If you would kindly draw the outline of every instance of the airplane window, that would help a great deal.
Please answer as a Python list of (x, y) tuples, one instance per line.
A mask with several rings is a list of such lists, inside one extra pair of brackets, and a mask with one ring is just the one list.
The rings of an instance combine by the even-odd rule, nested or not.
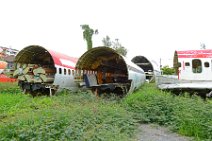
[(59, 68), (59, 74), (62, 74), (62, 70), (63, 69)]
[(201, 60), (197, 59), (193, 59), (192, 62), (192, 69), (193, 73), (201, 73), (202, 71), (202, 67)]
[(186, 61), (185, 66), (190, 66), (190, 64), (191, 63), (187, 62)]
[(71, 73), (70, 69), (68, 69), (68, 75), (72, 74)]
[(207, 69), (210, 65), (209, 64), (209, 63), (210, 62), (205, 62), (204, 65)]
[(72, 70), (72, 75), (74, 75), (74, 70)]
[(66, 75), (66, 69), (64, 67), (64, 75)]

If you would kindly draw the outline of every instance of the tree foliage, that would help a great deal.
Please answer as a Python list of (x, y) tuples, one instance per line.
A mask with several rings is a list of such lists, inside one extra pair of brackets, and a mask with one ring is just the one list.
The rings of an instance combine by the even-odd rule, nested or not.
[(103, 45), (114, 49), (116, 52), (124, 56), (126, 56), (127, 52), (127, 49), (123, 46), (122, 45), (119, 41), (119, 39), (115, 39), (115, 41), (111, 41), (109, 36), (105, 36), (107, 37), (103, 38), (102, 43), (103, 41)]
[(161, 68), (161, 69), (163, 73), (163, 74), (167, 75), (171, 75), (175, 73), (175, 69), (173, 68), (168, 67), (170, 66), (165, 66)]
[(92, 37), (94, 34), (98, 34), (98, 29), (94, 30), (95, 29), (90, 28), (90, 26), (86, 24), (82, 25), (81, 26), (81, 27), (83, 31), (83, 39), (86, 40), (87, 44), (87, 50), (91, 49), (93, 46)]
[(103, 45), (107, 47), (111, 47), (112, 45), (112, 41), (111, 41), (109, 36), (107, 35), (104, 39), (103, 37), (102, 43), (103, 41)]

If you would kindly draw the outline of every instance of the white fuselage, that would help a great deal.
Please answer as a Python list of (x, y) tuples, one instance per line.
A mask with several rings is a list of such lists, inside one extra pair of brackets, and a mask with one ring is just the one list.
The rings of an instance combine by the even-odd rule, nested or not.
[[(179, 75), (179, 80), (212, 80), (212, 58), (201, 58), (197, 59), (189, 58), (179, 58), (178, 62), (181, 63), (181, 67), (178, 68), (179, 72), (178, 77)], [(194, 60), (198, 60), (199, 64), (198, 68), (194, 63)]]
[(55, 65), (56, 69), (55, 79), (54, 80), (53, 85), (58, 85), (59, 87), (59, 89), (66, 89), (70, 90), (75, 91), (78, 89), (77, 85), (74, 81), (74, 76), (75, 70), (73, 69), (68, 68), (61, 66)]

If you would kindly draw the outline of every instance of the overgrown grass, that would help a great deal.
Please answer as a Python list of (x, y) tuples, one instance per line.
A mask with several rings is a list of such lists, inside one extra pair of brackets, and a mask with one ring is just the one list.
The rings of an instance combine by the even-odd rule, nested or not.
[[(9, 92), (6, 87), (0, 93), (0, 140), (81, 140), (108, 140), (125, 141), (133, 140), (139, 123), (157, 123), (157, 124), (171, 127), (174, 131), (187, 136), (193, 136), (197, 140), (212, 140), (212, 105), (211, 101), (205, 101), (198, 97), (191, 97), (185, 94), (185, 96), (175, 96), (169, 93), (163, 92), (155, 88), (154, 84), (147, 84), (135, 93), (127, 96), (123, 99), (119, 99), (115, 97), (109, 98), (98, 98), (91, 94), (85, 92), (75, 93), (71, 93), (64, 91), (57, 95), (52, 97), (42, 96), (33, 98), (32, 96), (23, 94), (19, 92), (14, 93)], [(17, 87), (12, 87), (8, 89), (17, 89)]]
[(173, 130), (183, 135), (195, 137), (196, 140), (212, 140), (212, 104), (208, 101), (201, 98), (197, 96), (190, 97), (190, 96), (186, 94), (183, 96), (175, 96), (170, 93), (160, 91), (160, 90), (156, 89), (154, 85), (149, 84), (142, 88), (137, 92), (135, 94), (131, 95), (124, 99), (123, 103), (126, 104), (126, 108), (134, 113), (135, 119), (142, 123), (156, 123), (160, 125), (164, 125), (171, 126)]
[(115, 100), (106, 100), (99, 98), (97, 98), (92, 95), (88, 93), (74, 94), (73, 93), (69, 94), (66, 92), (64, 92), (59, 95), (52, 97), (45, 97), (45, 96), (33, 98), (31, 96), (19, 94), (15, 95), (9, 94), (0, 94), (1, 103), (0, 106), (1, 109), (0, 114), (0, 140), (80, 140), (78, 141), (87, 140), (129, 140), (133, 137), (136, 125), (136, 121), (132, 119), (132, 114), (126, 110)]
[(6, 83), (1, 83), (0, 81), (0, 94), (16, 94), (21, 92), (17, 84), (17, 82), (11, 83), (10, 82)]

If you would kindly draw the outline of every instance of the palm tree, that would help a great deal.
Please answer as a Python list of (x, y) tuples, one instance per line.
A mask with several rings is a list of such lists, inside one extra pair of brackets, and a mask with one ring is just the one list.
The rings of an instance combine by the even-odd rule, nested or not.
[(96, 28), (95, 32), (91, 27), (90, 29), (89, 25), (85, 24), (83, 25), (81, 25), (81, 27), (83, 31), (83, 39), (86, 40), (87, 44), (87, 50), (91, 49), (93, 47), (92, 42), (92, 38), (93, 34), (98, 34), (98, 30)]

